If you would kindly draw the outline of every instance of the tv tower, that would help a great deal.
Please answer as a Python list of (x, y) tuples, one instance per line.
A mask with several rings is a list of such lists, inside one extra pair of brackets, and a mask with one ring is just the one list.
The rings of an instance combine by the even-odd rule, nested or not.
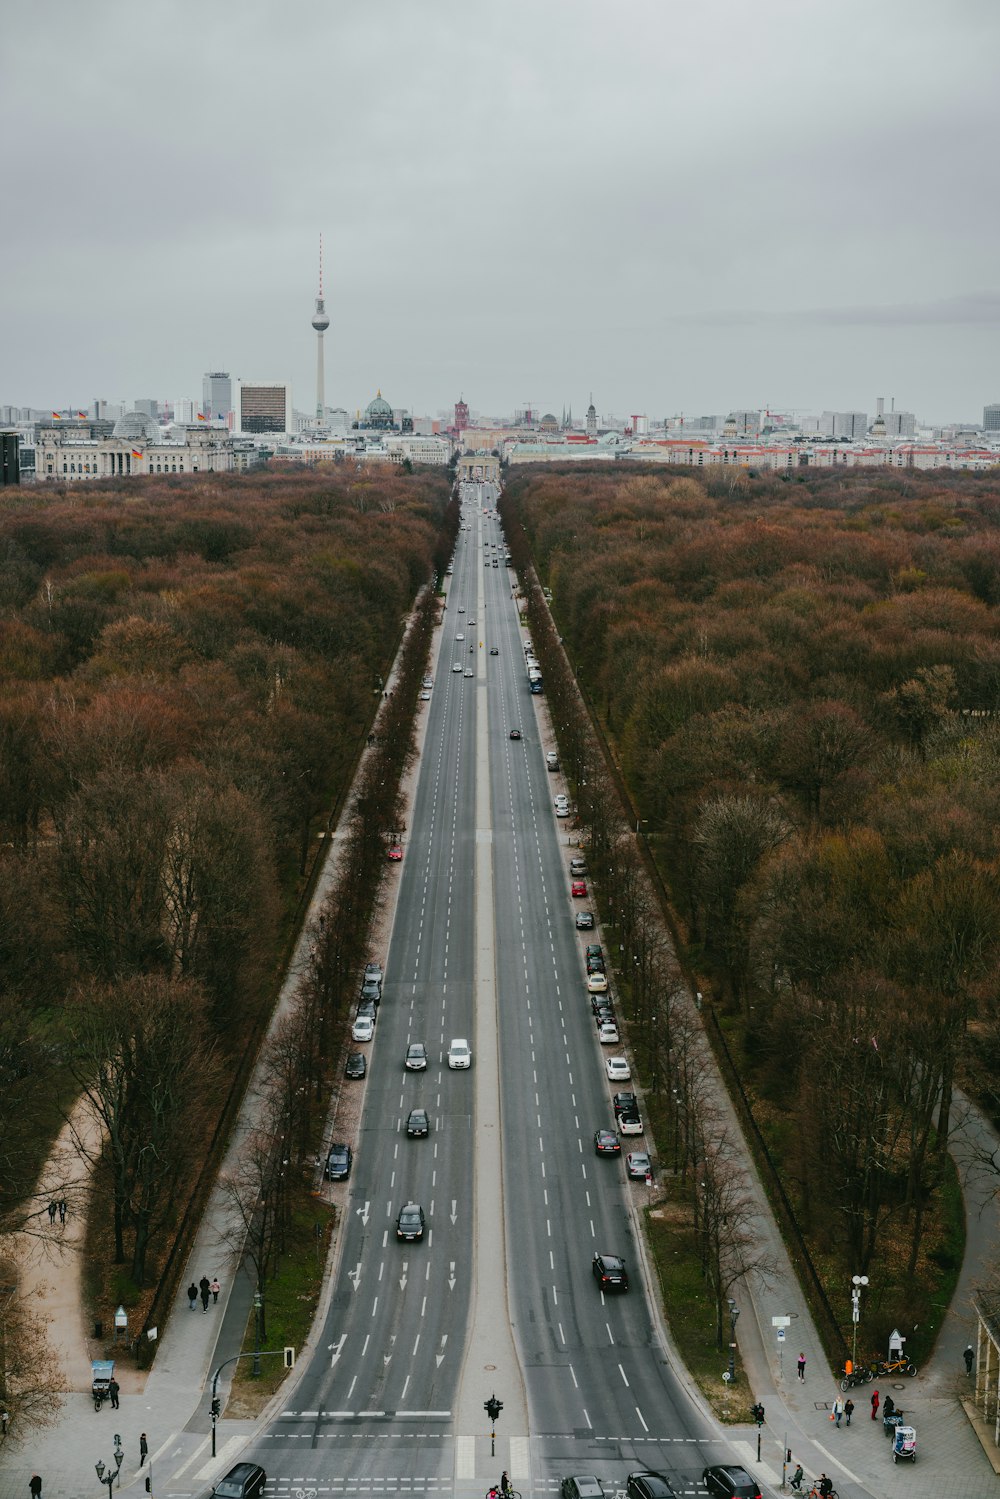
[(312, 325), (317, 334), (317, 368), (316, 417), (317, 423), (322, 424), (324, 417), (325, 395), (324, 364), (324, 332), (329, 326), (330, 320), (325, 310), (323, 291), (322, 250), (322, 234), (320, 234), (319, 249), (319, 291), (316, 299)]

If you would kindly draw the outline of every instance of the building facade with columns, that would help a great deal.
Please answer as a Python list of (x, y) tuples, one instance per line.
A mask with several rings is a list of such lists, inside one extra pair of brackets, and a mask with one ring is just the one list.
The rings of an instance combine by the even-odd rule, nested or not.
[(70, 482), (142, 475), (232, 471), (235, 466), (233, 440), (219, 428), (181, 429), (180, 435), (164, 436), (157, 423), (143, 413), (131, 412), (119, 419), (112, 435), (93, 435), (85, 425), (63, 430), (55, 427), (40, 429), (36, 439), (36, 478), (41, 482)]

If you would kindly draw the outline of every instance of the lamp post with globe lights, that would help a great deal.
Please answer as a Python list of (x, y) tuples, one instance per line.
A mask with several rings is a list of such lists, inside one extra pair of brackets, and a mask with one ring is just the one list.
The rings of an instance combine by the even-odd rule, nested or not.
[(860, 1304), (862, 1288), (869, 1284), (869, 1277), (855, 1274), (852, 1278), (852, 1288), (851, 1292), (853, 1333), (852, 1342), (852, 1369), (856, 1362), (856, 1347), (858, 1326), (860, 1319)]

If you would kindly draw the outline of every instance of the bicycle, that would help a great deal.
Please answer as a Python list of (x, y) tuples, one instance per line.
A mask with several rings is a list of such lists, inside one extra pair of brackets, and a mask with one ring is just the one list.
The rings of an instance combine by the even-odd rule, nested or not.
[[(815, 1482), (813, 1486), (808, 1492), (807, 1499), (824, 1499), (819, 1490)], [(835, 1489), (831, 1487), (825, 1499), (839, 1499), (839, 1492)]]
[(883, 1361), (876, 1371), (876, 1377), (882, 1378), (894, 1374), (905, 1374), (911, 1377), (915, 1376), (917, 1372), (917, 1366), (905, 1358), (901, 1358), (889, 1361)]

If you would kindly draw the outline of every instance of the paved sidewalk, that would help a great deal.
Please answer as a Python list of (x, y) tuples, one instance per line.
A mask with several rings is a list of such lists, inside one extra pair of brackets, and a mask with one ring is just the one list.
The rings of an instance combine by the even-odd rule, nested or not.
[[(915, 1377), (874, 1383), (851, 1391), (856, 1407), (851, 1427), (830, 1420), (831, 1404), (840, 1391), (825, 1362), (817, 1333), (771, 1212), (760, 1211), (753, 1229), (760, 1242), (766, 1243), (779, 1269), (766, 1286), (743, 1287), (734, 1294), (742, 1310), (738, 1326), (739, 1347), (753, 1396), (765, 1404), (766, 1422), (761, 1434), (761, 1462), (757, 1464), (757, 1428), (746, 1431), (741, 1452), (751, 1469), (775, 1487), (781, 1483), (783, 1451), (792, 1449), (788, 1477), (800, 1461), (808, 1478), (826, 1471), (843, 1497), (869, 1493), (877, 1499), (952, 1499), (997, 1499), (997, 1478), (958, 1400), (968, 1386), (961, 1355), (972, 1334), (970, 1291), (1000, 1245), (1000, 1214), (995, 1200), (982, 1207), (990, 1183), (984, 1171), (969, 1170), (966, 1186), (967, 1254), (961, 1278), (931, 1363)], [(881, 1419), (871, 1421), (870, 1398), (877, 1387), (883, 1400), (890, 1393), (918, 1433), (917, 1463), (894, 1464)], [(953, 1141), (953, 1151), (960, 1164), (969, 1160), (971, 1142), (989, 1137), (989, 1126), (962, 1101), (955, 1106), (960, 1125)], [(791, 1316), (784, 1344), (779, 1344), (772, 1316)], [(806, 1381), (797, 1380), (798, 1353), (806, 1354)], [(849, 1304), (850, 1286), (844, 1285), (844, 1300)]]

